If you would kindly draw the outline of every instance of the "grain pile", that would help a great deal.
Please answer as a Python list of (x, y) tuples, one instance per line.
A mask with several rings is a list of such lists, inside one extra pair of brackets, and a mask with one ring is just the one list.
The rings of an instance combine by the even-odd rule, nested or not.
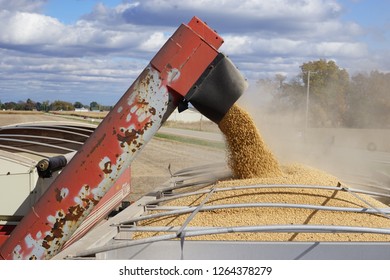
[[(273, 155), (266, 147), (249, 115), (237, 106), (233, 106), (231, 110), (222, 121), (220, 126), (225, 134), (229, 149), (229, 165), (235, 175), (235, 179), (220, 182), (205, 189), (218, 189), (209, 198), (203, 206), (228, 204), (257, 203), (281, 203), (286, 204), (362, 208), (387, 208), (387, 206), (369, 196), (361, 194), (355, 196), (344, 190), (337, 190), (306, 188), (299, 186), (291, 188), (282, 185), (302, 185), (335, 186), (339, 184), (339, 179), (320, 170), (298, 164), (280, 165)], [(386, 215), (340, 211), (334, 211), (286, 207), (242, 207), (198, 212), (187, 227), (229, 227), (275, 225), (315, 225), (390, 228), (390, 220)], [(365, 233), (299, 233), (255, 232), (241, 233), (231, 233), (199, 236), (191, 238), (197, 240), (231, 240), (254, 241), (390, 241), (390, 235)], [(184, 214), (143, 221), (139, 225), (148, 226), (181, 226), (191, 214)], [(177, 198), (166, 203), (165, 206), (199, 206), (208, 194), (198, 194), (181, 198)], [(164, 233), (152, 233), (144, 232), (134, 234), (134, 239), (149, 237)], [(241, 186), (255, 186), (260, 184), (265, 185), (261, 188), (235, 189), (227, 190), (228, 187)]]
[(238, 105), (233, 105), (219, 124), (219, 127), (225, 136), (227, 147), (228, 164), (236, 178), (254, 178), (277, 177), (281, 175), (279, 164), (275, 157), (265, 144), (258, 130), (249, 114), (242, 109)]

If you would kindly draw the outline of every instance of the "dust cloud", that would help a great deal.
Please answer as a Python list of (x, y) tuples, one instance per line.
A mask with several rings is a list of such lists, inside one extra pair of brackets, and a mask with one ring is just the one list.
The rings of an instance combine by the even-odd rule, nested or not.
[[(271, 94), (251, 85), (247, 91), (238, 102), (253, 118), (266, 144), (282, 164), (301, 163), (323, 170), (339, 178), (344, 183), (351, 187), (388, 194), (390, 190), (390, 130), (376, 129), (319, 128), (306, 127), (305, 111), (272, 111), (270, 106), (272, 99)], [(388, 199), (376, 198), (388, 204)]]

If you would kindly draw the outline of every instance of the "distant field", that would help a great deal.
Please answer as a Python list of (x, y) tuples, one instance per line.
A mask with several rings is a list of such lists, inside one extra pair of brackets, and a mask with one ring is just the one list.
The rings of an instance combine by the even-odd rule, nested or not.
[[(108, 111), (100, 112), (85, 112), (65, 111), (50, 111), (49, 113), (54, 115), (63, 116), (70, 116), (83, 117), (99, 119), (103, 119), (108, 113)], [(11, 110), (7, 110), (5, 111), (0, 111), (0, 114), (5, 115), (43, 115), (47, 112), (37, 111), (29, 111)]]
[[(69, 119), (81, 121), (86, 121), (90, 122), (92, 118), (96, 120), (102, 120), (108, 113), (108, 111), (100, 112), (87, 112), (65, 111), (50, 111), (49, 114), (44, 112), (38, 111), (0, 111), (0, 125), (7, 125), (15, 123), (30, 122), (40, 121), (69, 120)], [(164, 126), (168, 127), (186, 129), (204, 131), (211, 132), (215, 132), (219, 131), (218, 126), (214, 123), (210, 121), (203, 120), (203, 121), (192, 122), (174, 121), (165, 121)]]
[(220, 132), (218, 125), (210, 121), (201, 121), (193, 122), (173, 121), (166, 121), (164, 124), (165, 127), (177, 128), (201, 131), (212, 132)]
[(70, 122), (82, 121), (84, 122), (87, 121), (79, 118), (73, 117), (74, 119), (70, 120), (69, 117), (63, 115), (59, 115), (47, 114), (42, 112), (22, 111), (0, 111), (0, 126), (12, 125), (24, 123), (39, 122), (47, 122), (58, 121), (67, 122), (72, 121)]
[(51, 114), (65, 116), (73, 116), (89, 118), (102, 119), (108, 114), (108, 111), (98, 112), (85, 112), (67, 111), (50, 111)]
[(17, 115), (15, 114), (20, 115), (37, 115), (44, 114), (44, 112), (36, 111), (11, 111), (8, 110), (4, 111), (0, 111), (0, 114), (8, 114)]
[[(163, 126), (169, 127), (186, 129), (213, 132), (219, 131), (218, 126), (214, 123), (210, 121), (203, 120), (203, 121), (192, 122), (174, 121), (166, 121)], [(48, 113), (60, 116), (65, 116), (80, 117), (92, 119), (103, 119), (109, 113), (108, 111), (100, 112), (87, 112), (65, 111), (51, 111)]]

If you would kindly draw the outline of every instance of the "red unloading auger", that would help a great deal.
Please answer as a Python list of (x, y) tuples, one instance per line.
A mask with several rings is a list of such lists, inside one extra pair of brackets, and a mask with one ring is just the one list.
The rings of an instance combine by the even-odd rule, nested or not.
[(222, 38), (199, 19), (195, 17), (186, 25), (182, 24), (156, 55), (86, 142), (55, 180), (32, 209), (30, 213), (24, 217), (0, 249), (0, 259), (49, 259), (58, 253), (83, 221), (137, 155), (158, 130), (163, 123), (178, 105), (180, 111), (185, 110), (189, 101), (199, 111), (217, 124), (246, 89), (246, 82), (228, 58), (217, 51), (223, 42)]

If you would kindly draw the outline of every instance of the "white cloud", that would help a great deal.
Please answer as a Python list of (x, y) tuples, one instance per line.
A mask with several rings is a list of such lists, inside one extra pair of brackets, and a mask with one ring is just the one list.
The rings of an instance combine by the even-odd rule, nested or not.
[(323, 57), (337, 57), (352, 58), (357, 58), (362, 57), (368, 55), (365, 45), (360, 43), (338, 42), (322, 42), (313, 46), (313, 53), (318, 56)]
[(0, 21), (2, 26), (8, 26), (0, 31), (0, 42), (4, 44), (19, 45), (26, 45), (30, 44), (34, 45), (39, 44), (55, 43), (62, 34), (64, 34), (65, 27), (56, 19), (36, 13), (16, 12), (12, 12), (5, 10), (0, 11)]
[(21, 11), (28, 12), (41, 12), (42, 8), (47, 2), (49, 0), (0, 0), (0, 4), (1, 10), (16, 11), (23, 12)]
[(104, 104), (111, 104), (119, 98), (136, 78), (146, 65), (143, 61), (132, 60), (128, 59), (118, 59), (114, 60), (109, 57), (105, 58), (84, 58), (48, 57), (24, 55), (15, 56), (15, 52), (6, 50), (0, 51), (0, 73), (8, 73), (5, 75), (0, 75), (0, 98), (1, 102), (25, 100), (31, 98), (36, 101), (63, 99), (72, 102), (76, 101), (89, 102), (93, 99)]
[(253, 52), (252, 46), (250, 44), (251, 40), (251, 36), (227, 35), (223, 37), (224, 39), (224, 43), (221, 48), (221, 51), (225, 52), (226, 54), (235, 55), (249, 54)]
[(133, 4), (129, 3), (125, 3), (121, 4), (114, 8), (110, 8), (106, 6), (102, 3), (98, 3), (94, 8), (89, 14), (83, 16), (83, 19), (90, 21), (101, 22), (99, 23), (106, 24), (122, 24), (125, 22), (123, 18), (122, 19), (122, 15), (126, 10), (137, 7), (140, 4), (136, 3)]
[[(389, 71), (386, 45), (386, 33), (380, 30), (384, 42), (381, 46), (381, 53), (371, 54), (366, 42), (360, 40), (366, 31), (357, 22), (345, 22), (341, 17), (343, 9), (338, 0), (244, 0), (240, 1), (226, 0), (217, 1), (211, 0), (188, 1), (166, 0), (149, 0), (135, 1), (125, 0), (119, 5), (111, 8), (99, 2), (90, 13), (83, 16), (73, 24), (64, 24), (58, 19), (43, 14), (42, 9), (47, 0), (0, 0), (0, 25), (8, 27), (0, 30), (0, 100), (4, 101), (11, 94), (22, 84), (25, 95), (32, 94), (64, 93), (66, 97), (71, 97), (73, 92), (85, 92), (86, 99), (91, 99), (88, 94), (105, 99), (116, 89), (127, 88), (174, 31), (182, 22), (186, 23), (195, 15), (205, 21), (223, 37), (225, 41), (220, 50), (230, 57), (248, 79), (257, 79), (282, 73), (292, 76), (299, 72), (299, 65), (310, 60), (322, 58), (335, 60), (342, 67), (351, 71), (368, 67)], [(117, 101), (116, 97), (112, 97), (111, 103)], [(122, 94), (124, 90), (118, 90), (118, 95)]]
[[(143, 51), (145, 52), (158, 50), (162, 43), (162, 38), (157, 38), (155, 33), (151, 30), (148, 32), (135, 32), (131, 30), (116, 30), (102, 27), (90, 21), (82, 20), (77, 21), (75, 25), (64, 25), (57, 19), (41, 14), (21, 12), (12, 12), (4, 10), (0, 12), (0, 24), (8, 27), (0, 32), (0, 48), (21, 50), (55, 56), (73, 56), (80, 57), (92, 55), (126, 52), (131, 54), (137, 51)], [(156, 39), (145, 46), (145, 41)]]
[(248, 19), (269, 18), (316, 18), (320, 20), (326, 17), (340, 13), (341, 7), (335, 0), (314, 0), (310, 1), (302, 0), (295, 1), (285, 0), (261, 1), (246, 0), (238, 1), (232, 0), (216, 1), (210, 0), (188, 1), (164, 0), (166, 1), (154, 0), (144, 0), (136, 3), (132, 8), (144, 11), (146, 15), (148, 10), (150, 14), (157, 13), (172, 13), (172, 11), (181, 11), (206, 12), (217, 12), (222, 10), (225, 15), (233, 18), (244, 18)]
[(152, 34), (146, 40), (140, 44), (141, 49), (147, 51), (153, 51), (157, 50), (168, 40), (169, 36), (165, 36), (163, 32), (156, 32)]

